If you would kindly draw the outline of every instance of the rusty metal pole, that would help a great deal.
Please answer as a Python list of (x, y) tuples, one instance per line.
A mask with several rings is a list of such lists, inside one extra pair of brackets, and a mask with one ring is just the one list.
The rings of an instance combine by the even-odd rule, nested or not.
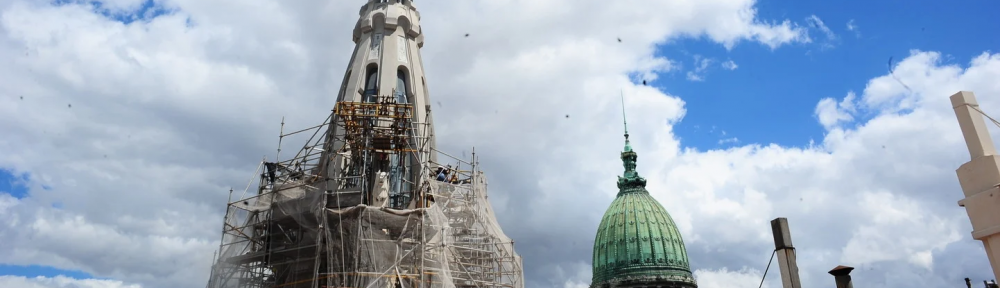
[(782, 288), (801, 288), (796, 259), (795, 249), (792, 244), (788, 223), (786, 218), (780, 217), (771, 221), (772, 231), (775, 244), (775, 251), (779, 259), (778, 263), (782, 280)]
[(835, 276), (836, 288), (853, 288), (852, 280), (850, 274), (850, 272), (855, 268), (846, 266), (838, 266), (827, 273)]

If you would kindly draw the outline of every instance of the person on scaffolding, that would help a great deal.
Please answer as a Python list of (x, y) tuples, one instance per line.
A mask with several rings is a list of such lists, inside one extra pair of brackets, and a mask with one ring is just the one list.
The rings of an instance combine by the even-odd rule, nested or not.
[(442, 167), (438, 167), (437, 181), (442, 181), (442, 182), (446, 181), (448, 175), (450, 171), (450, 165), (446, 168)]

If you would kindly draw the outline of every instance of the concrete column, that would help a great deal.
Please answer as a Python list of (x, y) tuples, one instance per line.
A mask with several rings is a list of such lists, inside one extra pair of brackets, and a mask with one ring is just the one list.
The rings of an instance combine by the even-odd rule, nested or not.
[(961, 91), (949, 97), (950, 98), (957, 117), (972, 159), (984, 156), (996, 155), (997, 151), (993, 141), (989, 134), (987, 123), (977, 109), (979, 105), (973, 92), (965, 91)]
[(997, 155), (997, 150), (989, 134), (986, 123), (981, 114), (973, 108), (979, 109), (974, 93), (966, 91), (961, 91), (950, 97), (954, 109), (969, 150), (971, 160), (961, 166), (956, 170), (965, 198), (957, 202), (960, 206), (965, 207), (973, 228), (972, 235), (974, 239), (982, 241), (996, 278), (1000, 278), (1000, 231), (1000, 159)]
[(783, 288), (801, 288), (796, 259), (795, 249), (792, 244), (787, 218), (777, 218), (771, 221), (772, 231), (774, 239), (776, 252), (779, 260), (778, 265), (779, 265)]
[(835, 276), (836, 288), (853, 288), (853, 283), (850, 274), (850, 272), (855, 268), (846, 266), (838, 266), (827, 273)]

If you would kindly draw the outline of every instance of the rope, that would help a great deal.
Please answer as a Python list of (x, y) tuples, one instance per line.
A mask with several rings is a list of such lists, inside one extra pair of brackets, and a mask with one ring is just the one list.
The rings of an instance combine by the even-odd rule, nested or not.
[(968, 106), (982, 115), (990, 120), (996, 125), (999, 127), (1000, 127), (1000, 121), (997, 120), (988, 115), (977, 107), (979, 106), (977, 105), (974, 106), (970, 104), (963, 104)]
[(763, 274), (762, 279), (760, 283), (759, 288), (762, 287), (763, 284), (765, 279), (766, 279), (766, 275), (773, 260), (774, 256), (776, 253), (777, 249), (775, 249), (772, 253), (767, 266)]

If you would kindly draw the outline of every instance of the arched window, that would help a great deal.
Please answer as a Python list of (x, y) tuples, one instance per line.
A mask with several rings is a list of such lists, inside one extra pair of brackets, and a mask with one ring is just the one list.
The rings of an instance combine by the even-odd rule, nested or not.
[(378, 86), (378, 69), (376, 65), (372, 65), (368, 67), (366, 75), (366, 81), (364, 93), (363, 97), (365, 102), (374, 102), (377, 94)]
[(397, 103), (409, 103), (407, 97), (408, 93), (407, 88), (406, 73), (401, 69), (397, 69), (397, 80), (395, 92), (396, 99)]

